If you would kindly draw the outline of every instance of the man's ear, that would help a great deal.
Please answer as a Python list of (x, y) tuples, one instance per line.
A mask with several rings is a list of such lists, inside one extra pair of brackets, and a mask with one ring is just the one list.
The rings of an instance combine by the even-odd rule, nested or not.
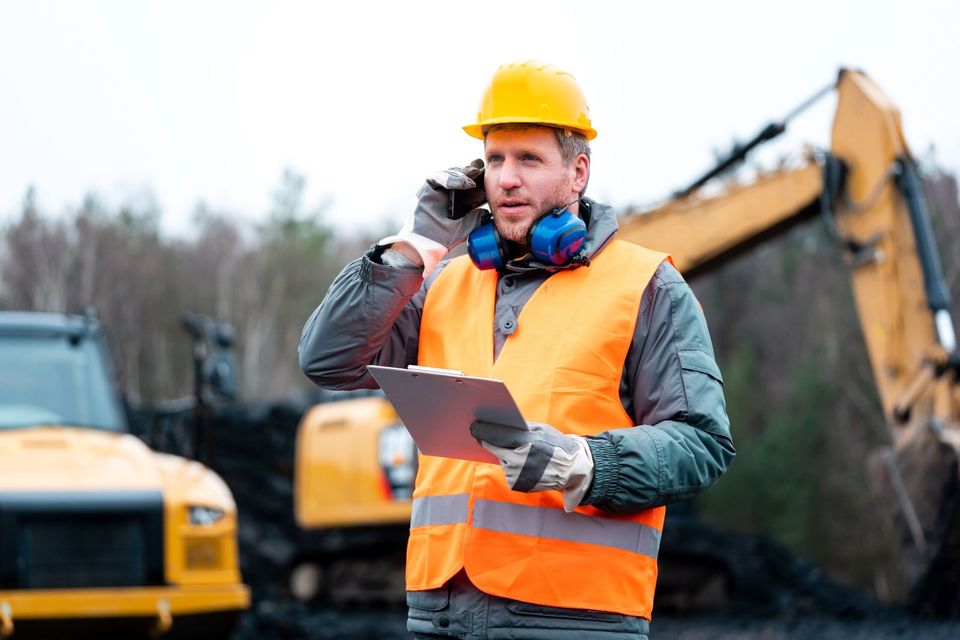
[(584, 191), (589, 177), (590, 163), (590, 159), (584, 154), (579, 154), (570, 165), (573, 172), (572, 190), (578, 194)]

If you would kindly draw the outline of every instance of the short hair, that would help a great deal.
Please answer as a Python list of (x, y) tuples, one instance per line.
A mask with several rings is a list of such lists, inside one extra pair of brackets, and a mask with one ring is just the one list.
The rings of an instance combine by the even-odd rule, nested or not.
[[(533, 123), (503, 123), (488, 126), (483, 129), (484, 139), (492, 131), (498, 130), (513, 131), (522, 131), (541, 127), (548, 128), (552, 130), (558, 143), (564, 165), (569, 166), (581, 153), (590, 159), (592, 153), (586, 136), (581, 133), (568, 129)], [(586, 185), (579, 195), (582, 197), (586, 189)]]
[(577, 156), (583, 154), (589, 159), (591, 155), (591, 151), (589, 142), (585, 136), (581, 133), (567, 129), (553, 128), (560, 147), (563, 160), (565, 165), (569, 166)]

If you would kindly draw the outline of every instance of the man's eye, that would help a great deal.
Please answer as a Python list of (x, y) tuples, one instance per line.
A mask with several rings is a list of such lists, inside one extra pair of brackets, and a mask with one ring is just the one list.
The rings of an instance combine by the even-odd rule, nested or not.
[(487, 164), (498, 163), (502, 162), (503, 160), (503, 156), (499, 155), (492, 155), (487, 158)]
[(532, 154), (524, 154), (520, 157), (522, 161), (530, 162), (534, 162), (539, 160), (539, 159), (536, 155)]

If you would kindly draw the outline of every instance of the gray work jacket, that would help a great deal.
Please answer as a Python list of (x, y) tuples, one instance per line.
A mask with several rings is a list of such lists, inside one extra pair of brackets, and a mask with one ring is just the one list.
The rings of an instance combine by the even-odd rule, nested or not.
[[(607, 430), (587, 439), (595, 462), (594, 481), (582, 503), (616, 514), (630, 513), (690, 498), (712, 485), (725, 471), (735, 455), (722, 389), (722, 383), (704, 316), (689, 286), (669, 263), (661, 264), (643, 293), (633, 336), (620, 383), (620, 399), (636, 427)], [(446, 263), (439, 264), (424, 281), (421, 269), (397, 268), (380, 263), (383, 247), (374, 247), (344, 268), (305, 325), (299, 347), (300, 365), (306, 375), (322, 388), (339, 389), (377, 388), (365, 367), (370, 364), (403, 367), (417, 362), (419, 327), (426, 293)], [(496, 357), (505, 341), (516, 331), (521, 310), (536, 288), (558, 270), (588, 266), (553, 267), (528, 258), (510, 262), (498, 282), (493, 331)], [(580, 211), (589, 226), (585, 244), (587, 256), (596, 256), (616, 233), (617, 223), (613, 208), (582, 198)]]

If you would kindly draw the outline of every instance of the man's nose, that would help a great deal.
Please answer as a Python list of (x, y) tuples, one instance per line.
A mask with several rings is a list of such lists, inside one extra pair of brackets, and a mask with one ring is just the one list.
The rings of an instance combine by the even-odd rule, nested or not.
[(519, 187), (521, 184), (520, 174), (518, 164), (512, 160), (506, 159), (502, 164), (499, 174), (498, 184), (502, 189), (507, 190)]

